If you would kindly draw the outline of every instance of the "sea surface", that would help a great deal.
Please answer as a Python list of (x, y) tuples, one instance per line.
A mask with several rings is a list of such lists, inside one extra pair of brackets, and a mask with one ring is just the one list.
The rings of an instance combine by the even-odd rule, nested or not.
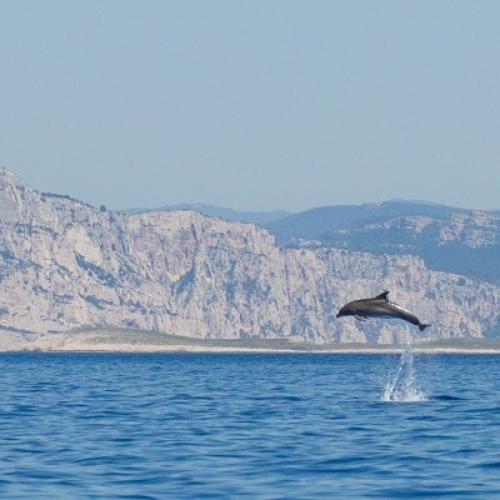
[(0, 354), (0, 498), (330, 498), (500, 498), (500, 355), (413, 355), (409, 351), (402, 356), (354, 354), (33, 354)]

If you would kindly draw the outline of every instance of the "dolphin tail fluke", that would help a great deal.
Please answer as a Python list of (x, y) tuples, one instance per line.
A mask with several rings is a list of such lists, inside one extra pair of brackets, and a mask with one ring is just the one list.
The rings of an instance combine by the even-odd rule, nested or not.
[(431, 324), (426, 324), (420, 323), (419, 326), (420, 331), (424, 331), (427, 328), (431, 326)]

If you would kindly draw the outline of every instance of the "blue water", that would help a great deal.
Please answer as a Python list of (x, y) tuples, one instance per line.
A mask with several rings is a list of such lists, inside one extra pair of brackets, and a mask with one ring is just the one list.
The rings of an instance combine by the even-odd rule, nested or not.
[[(218, 498), (244, 496), (256, 498), (408, 498), (432, 496), (455, 498), (500, 498), (500, 357), (449, 355), (415, 357), (410, 372), (405, 374), (406, 361), (395, 355), (171, 354), (26, 354), (0, 354), (0, 497), (5, 498)], [(383, 401), (392, 385), (400, 385), (400, 399), (405, 399), (405, 378), (412, 377), (409, 401)]]

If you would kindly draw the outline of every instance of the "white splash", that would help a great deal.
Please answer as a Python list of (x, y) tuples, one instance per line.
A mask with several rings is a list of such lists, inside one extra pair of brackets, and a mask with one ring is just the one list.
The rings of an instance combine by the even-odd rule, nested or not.
[(382, 401), (399, 402), (415, 402), (427, 400), (427, 396), (417, 385), (414, 366), (414, 357), (411, 347), (407, 346), (401, 355), (400, 361), (400, 365), (395, 375), (391, 376), (384, 389), (382, 396)]

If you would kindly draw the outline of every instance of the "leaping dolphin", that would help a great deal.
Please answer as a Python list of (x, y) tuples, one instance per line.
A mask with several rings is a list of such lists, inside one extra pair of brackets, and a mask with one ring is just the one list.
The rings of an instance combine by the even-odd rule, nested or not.
[(421, 332), (431, 324), (423, 324), (414, 314), (402, 307), (388, 300), (389, 291), (385, 291), (373, 298), (357, 300), (348, 303), (341, 308), (336, 317), (349, 316), (354, 316), (357, 320), (366, 321), (369, 317), (380, 318), (395, 318), (403, 320), (418, 326)]

